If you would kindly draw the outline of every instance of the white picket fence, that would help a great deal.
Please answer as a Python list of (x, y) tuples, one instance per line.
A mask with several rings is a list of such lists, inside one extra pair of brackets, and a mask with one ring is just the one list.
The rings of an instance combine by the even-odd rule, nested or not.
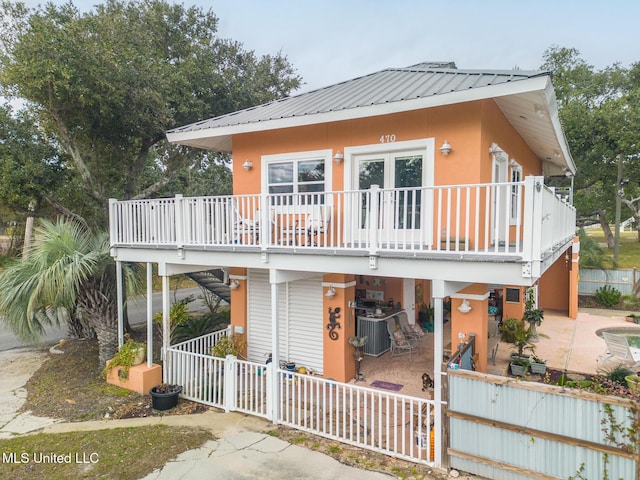
[[(170, 347), (167, 355), (168, 383), (183, 385), (182, 397), (229, 411), (236, 411), (267, 418), (275, 423), (282, 424), (341, 442), (414, 462), (433, 463), (434, 443), (441, 438), (433, 429), (433, 401), (355, 385), (342, 383), (320, 377), (295, 373), (266, 364), (244, 361), (232, 356), (221, 358), (210, 355), (211, 341), (225, 335), (229, 331), (225, 330)], [(272, 402), (276, 400), (270, 380), (274, 374), (278, 376), (278, 391), (279, 407), (276, 411), (277, 418), (273, 418)]]

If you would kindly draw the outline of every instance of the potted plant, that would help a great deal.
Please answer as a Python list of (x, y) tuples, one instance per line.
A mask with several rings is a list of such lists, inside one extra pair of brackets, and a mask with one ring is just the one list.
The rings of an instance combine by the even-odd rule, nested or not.
[(243, 336), (234, 334), (230, 336), (224, 336), (217, 341), (210, 351), (213, 356), (224, 358), (228, 355), (232, 355), (245, 360), (244, 353), (247, 346), (246, 340)]
[(363, 337), (350, 337), (348, 341), (354, 348), (354, 356), (356, 363), (356, 381), (363, 380), (360, 370), (361, 362), (364, 358), (364, 354), (363, 350), (368, 340), (368, 335)]
[(533, 353), (530, 358), (530, 364), (531, 372), (535, 374), (545, 374), (546, 370), (546, 361), (538, 357)]
[(541, 309), (535, 308), (534, 290), (532, 288), (528, 288), (526, 293), (525, 308), (523, 319), (529, 323), (529, 328), (532, 334), (530, 341), (534, 343), (538, 341), (538, 334), (535, 328), (540, 325), (544, 317), (544, 311)]
[(528, 372), (531, 365), (529, 359), (522, 357), (512, 357), (510, 364), (511, 373), (515, 376), (525, 376)]
[(431, 306), (431, 304), (421, 303), (420, 310), (418, 314), (419, 323), (423, 325), (424, 329), (428, 332), (433, 332), (433, 327), (434, 307)]
[(509, 318), (505, 320), (500, 328), (502, 342), (514, 344), (516, 351), (512, 353), (512, 357), (519, 357), (526, 358), (528, 361), (529, 356), (524, 354), (524, 350), (532, 350), (534, 347), (531, 342), (532, 333), (530, 329), (524, 327), (523, 322), (515, 318)]
[(631, 313), (625, 316), (625, 318), (626, 321), (636, 324), (639, 324), (640, 322), (640, 315)]
[(174, 408), (177, 404), (179, 395), (182, 391), (182, 386), (173, 384), (164, 384), (164, 383), (157, 386), (151, 387), (150, 394), (152, 398), (152, 403), (153, 409), (162, 411)]
[(635, 374), (631, 374), (633, 375), (629, 375), (625, 376), (625, 380), (628, 387), (633, 393), (640, 393), (640, 376)]
[(119, 367), (118, 376), (121, 380), (127, 379), (129, 372), (131, 366), (138, 365), (145, 361), (146, 347), (145, 343), (135, 342), (127, 333), (125, 342), (118, 350), (112, 359), (107, 364), (103, 372), (105, 376), (114, 368)]

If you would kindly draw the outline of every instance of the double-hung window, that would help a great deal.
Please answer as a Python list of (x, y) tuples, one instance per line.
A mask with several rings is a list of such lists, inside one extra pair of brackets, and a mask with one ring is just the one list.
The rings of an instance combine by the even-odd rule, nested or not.
[(271, 155), (267, 157), (265, 186), (268, 193), (278, 195), (275, 204), (296, 204), (303, 205), (324, 203), (324, 193), (328, 187), (329, 172), (327, 172), (327, 167), (330, 163), (330, 152), (328, 157), (321, 152), (305, 152), (300, 154)]

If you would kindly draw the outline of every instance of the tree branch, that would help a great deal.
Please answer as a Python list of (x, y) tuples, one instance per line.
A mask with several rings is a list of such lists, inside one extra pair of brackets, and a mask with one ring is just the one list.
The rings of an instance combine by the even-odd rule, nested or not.
[(47, 194), (42, 195), (46, 201), (56, 209), (64, 215), (74, 219), (80, 223), (85, 227), (89, 229), (88, 225), (84, 218), (77, 214), (69, 210), (62, 205), (57, 201)]
[(93, 183), (92, 176), (80, 152), (76, 149), (63, 121), (52, 109), (51, 113), (58, 127), (59, 138), (62, 145), (72, 158), (88, 192), (91, 196), (101, 204), (106, 203), (106, 199), (94, 188)]
[(165, 175), (163, 179), (148, 187), (137, 195), (136, 195), (131, 198), (132, 200), (143, 199), (147, 198), (151, 195), (155, 193), (165, 186), (172, 180), (173, 176), (171, 175)]

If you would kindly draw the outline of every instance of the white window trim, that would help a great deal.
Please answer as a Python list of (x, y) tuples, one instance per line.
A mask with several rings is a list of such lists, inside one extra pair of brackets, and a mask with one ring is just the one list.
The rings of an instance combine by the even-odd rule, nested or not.
[(261, 156), (261, 191), (268, 195), (268, 167), (270, 163), (275, 163), (291, 161), (298, 161), (324, 159), (325, 165), (325, 192), (329, 192), (333, 191), (332, 186), (332, 149), (325, 149), (321, 150), (307, 151), (264, 155)]
[(435, 157), (434, 153), (435, 141), (433, 137), (414, 140), (354, 146), (346, 146), (344, 149), (344, 190), (351, 190), (354, 188), (356, 172), (354, 172), (355, 166), (353, 158), (355, 156), (365, 154), (389, 153), (406, 150), (424, 150), (426, 164), (423, 170), (423, 186), (434, 186), (434, 169)]

